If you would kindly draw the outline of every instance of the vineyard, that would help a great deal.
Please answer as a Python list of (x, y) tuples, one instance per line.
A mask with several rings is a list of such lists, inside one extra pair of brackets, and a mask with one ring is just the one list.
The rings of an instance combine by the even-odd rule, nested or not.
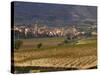
[[(84, 39), (77, 42), (79, 43), (73, 44), (69, 44), (58, 46), (56, 46), (56, 44), (64, 40), (61, 39), (57, 40), (52, 39), (51, 38), (52, 42), (50, 42), (50, 39), (48, 43), (45, 39), (43, 40), (39, 40), (39, 42), (41, 42), (47, 46), (45, 48), (45, 46), (39, 49), (33, 48), (33, 47), (28, 49), (28, 47), (25, 49), (15, 50), (14, 53), (14, 66), (17, 67), (25, 67), (29, 66), (32, 67), (33, 65), (33, 69), (36, 67), (46, 67), (50, 68), (48, 67), (61, 68), (65, 68), (65, 69), (69, 68), (84, 69), (88, 69), (94, 67), (96, 68), (97, 62), (97, 50), (96, 39)], [(32, 43), (32, 39), (30, 43), (29, 40), (26, 40), (26, 41), (23, 46), (27, 44), (27, 43), (32, 45), (33, 44), (35, 48), (35, 44)], [(40, 71), (42, 70), (37, 70), (36, 72)], [(34, 70), (31, 71), (34, 72)], [(15, 69), (16, 71), (16, 68)]]

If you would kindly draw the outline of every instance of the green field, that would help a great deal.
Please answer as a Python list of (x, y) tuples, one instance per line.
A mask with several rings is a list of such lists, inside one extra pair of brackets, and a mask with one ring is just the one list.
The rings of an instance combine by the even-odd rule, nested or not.
[[(39, 66), (56, 67), (76, 67), (80, 69), (85, 69), (91, 67), (98, 65), (96, 64), (97, 60), (96, 55), (97, 57), (97, 39), (95, 38), (89, 38), (77, 40), (77, 42), (75, 43), (69, 43), (61, 45), (58, 45), (58, 44), (63, 42), (65, 38), (61, 37), (63, 38), (59, 38), (55, 37), (57, 38), (42, 38), (26, 39), (22, 39), (23, 43), (23, 44), (19, 50), (15, 50), (14, 52), (14, 56), (15, 66), (21, 66), (19, 67), (28, 66)], [(42, 43), (42, 47), (41, 48), (37, 48), (37, 44), (39, 43)]]
[(28, 49), (33, 49), (31, 48), (35, 49), (37, 45), (37, 44), (42, 43), (44, 45), (41, 47), (45, 47), (49, 48), (47, 47), (58, 46), (56, 45), (60, 43), (65, 40), (63, 39), (65, 38), (60, 38), (54, 37), (56, 38), (40, 38), (26, 39), (22, 39), (23, 43), (23, 47), (22, 45), (21, 49), (25, 49), (23, 50)]

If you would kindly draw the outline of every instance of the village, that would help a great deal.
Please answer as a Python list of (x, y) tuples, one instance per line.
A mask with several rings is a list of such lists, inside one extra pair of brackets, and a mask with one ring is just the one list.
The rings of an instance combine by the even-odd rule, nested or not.
[(15, 31), (14, 32), (15, 39), (26, 38), (32, 38), (47, 37), (65, 37), (66, 36), (72, 39), (72, 38), (77, 37), (90, 36), (91, 35), (96, 36), (97, 34), (96, 30), (96, 26), (95, 25), (90, 27), (86, 28), (88, 31), (83, 30), (82, 32), (81, 27), (78, 27), (74, 25), (70, 25), (65, 27), (51, 27), (44, 25), (40, 26), (42, 25), (34, 24), (36, 25), (29, 25), (31, 26), (25, 25), (15, 25), (13, 29), (11, 29)]

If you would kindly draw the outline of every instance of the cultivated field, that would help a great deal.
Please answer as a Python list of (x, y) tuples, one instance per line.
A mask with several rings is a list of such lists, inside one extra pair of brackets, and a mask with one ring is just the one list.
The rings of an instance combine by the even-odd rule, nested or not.
[[(19, 50), (15, 50), (14, 53), (14, 66), (21, 67), (34, 66), (33, 68), (38, 66), (41, 67), (53, 67), (58, 68), (56, 67), (65, 68), (71, 68), (84, 69), (88, 69), (94, 67), (96, 68), (97, 62), (97, 43), (96, 38), (92, 38), (82, 39), (73, 44), (69, 44), (59, 45), (58, 44), (64, 41), (64, 38), (37, 38), (33, 39), (21, 39), (23, 40), (23, 44), (21, 48)], [(41, 48), (37, 48), (37, 44), (39, 43), (42, 43), (42, 47)], [(36, 70), (36, 72), (40, 71), (42, 70)], [(34, 70), (31, 70), (31, 72), (34, 72)], [(16, 71), (16, 68), (15, 69)]]

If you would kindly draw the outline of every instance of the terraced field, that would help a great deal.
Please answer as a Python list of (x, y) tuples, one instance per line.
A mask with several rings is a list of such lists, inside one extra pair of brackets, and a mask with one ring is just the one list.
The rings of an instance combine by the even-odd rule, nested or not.
[[(34, 68), (35, 67), (46, 67), (50, 68), (48, 67), (61, 68), (67, 68), (65, 69), (70, 68), (84, 69), (88, 69), (92, 67), (96, 67), (97, 63), (97, 54), (96, 39), (87, 39), (87, 40), (85, 40), (84, 39), (85, 44), (79, 44), (80, 42), (79, 40), (78, 44), (73, 44), (75, 45), (69, 44), (59, 46), (55, 45), (54, 46), (52, 44), (56, 41), (54, 40), (53, 39), (52, 43), (50, 43), (48, 42), (48, 44), (51, 44), (52, 46), (50, 46), (49, 48), (49, 45), (47, 49), (47, 47), (39, 48), (41, 49), (30, 48), (14, 51), (14, 66), (17, 67), (25, 67), (29, 66)], [(92, 40), (91, 41), (91, 43), (86, 41), (89, 40), (88, 41)], [(44, 41), (44, 43), (47, 42), (47, 41)], [(63, 41), (61, 40), (57, 42)], [(81, 41), (83, 42), (83, 40)], [(15, 69), (16, 71), (16, 68)], [(38, 69), (39, 71), (39, 68)], [(47, 71), (47, 68), (46, 69)]]
[(87, 57), (75, 58), (69, 58), (71, 57), (67, 58), (52, 58), (54, 57), (50, 58), (46, 58), (33, 60), (20, 63), (16, 63), (16, 66), (21, 66), (19, 67), (23, 66), (21, 67), (26, 66), (40, 66), (53, 67), (61, 67), (72, 68), (85, 69), (86, 69), (96, 66), (96, 62), (97, 64), (96, 59), (97, 61), (96, 56), (85, 56)]

